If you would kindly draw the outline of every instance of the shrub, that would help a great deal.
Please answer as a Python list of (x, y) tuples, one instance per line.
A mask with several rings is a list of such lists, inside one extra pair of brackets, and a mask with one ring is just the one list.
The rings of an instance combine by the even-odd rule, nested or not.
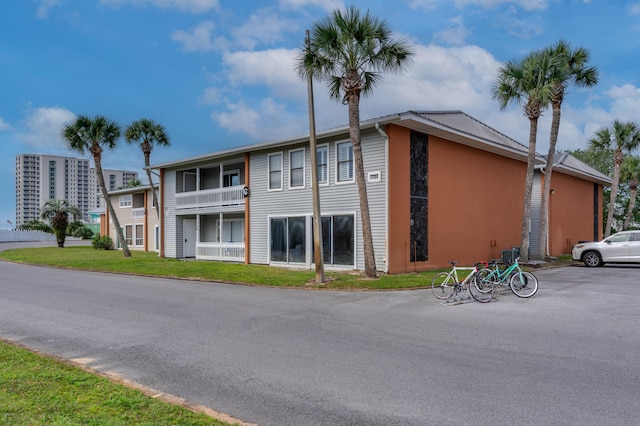
[(93, 238), (94, 237), (93, 232), (92, 230), (85, 226), (83, 226), (78, 228), (73, 232), (72, 236), (76, 238), (89, 239)]
[(112, 239), (108, 236), (100, 236), (98, 235), (93, 239), (92, 244), (93, 248), (96, 249), (110, 250), (113, 249), (113, 243)]

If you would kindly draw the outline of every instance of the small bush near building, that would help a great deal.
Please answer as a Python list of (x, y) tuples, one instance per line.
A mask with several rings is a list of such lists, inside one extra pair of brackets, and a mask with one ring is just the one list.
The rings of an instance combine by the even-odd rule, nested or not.
[(94, 236), (93, 231), (85, 226), (83, 226), (78, 228), (73, 232), (72, 236), (76, 238), (89, 239), (93, 238)]
[(93, 239), (92, 244), (93, 248), (96, 249), (111, 250), (113, 247), (113, 243), (112, 239), (108, 236), (100, 236), (98, 235)]

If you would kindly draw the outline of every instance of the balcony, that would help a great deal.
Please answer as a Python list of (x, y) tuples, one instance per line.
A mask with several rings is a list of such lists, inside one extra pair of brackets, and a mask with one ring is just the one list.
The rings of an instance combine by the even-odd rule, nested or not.
[(244, 262), (245, 256), (245, 243), (228, 243), (206, 242), (198, 242), (196, 245), (196, 260), (209, 260), (235, 262)]
[(236, 205), (244, 205), (245, 203), (243, 191), (244, 185), (236, 185), (236, 186), (179, 193), (175, 194), (175, 201), (176, 209), (182, 209), (225, 206)]

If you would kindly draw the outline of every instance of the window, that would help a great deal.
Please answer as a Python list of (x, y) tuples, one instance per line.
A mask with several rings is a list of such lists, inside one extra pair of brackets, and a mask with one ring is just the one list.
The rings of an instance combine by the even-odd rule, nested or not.
[(277, 218), (271, 219), (270, 225), (271, 237), (270, 249), (272, 262), (303, 263), (306, 261), (306, 217), (292, 217), (288, 218)]
[(234, 170), (232, 171), (225, 171), (223, 174), (223, 186), (226, 187), (235, 186), (240, 185), (239, 172), (239, 170)]
[(353, 172), (353, 150), (351, 142), (344, 142), (336, 144), (337, 157), (336, 178), (337, 182), (352, 182), (354, 177)]
[(132, 245), (133, 237), (133, 226), (131, 225), (125, 225), (124, 233), (125, 239), (127, 245), (130, 246)]
[(119, 207), (121, 208), (132, 207), (132, 195), (128, 194), (130, 195), (123, 195), (119, 197)]
[(289, 188), (304, 188), (305, 184), (304, 173), (305, 152), (303, 148), (299, 150), (291, 151), (289, 153), (289, 171), (290, 177)]
[(321, 185), (325, 185), (328, 184), (328, 145), (317, 146), (316, 154), (317, 176), (318, 183)]
[(135, 246), (139, 246), (140, 247), (144, 245), (144, 228), (142, 224), (136, 224), (135, 227)]
[[(355, 240), (354, 215), (336, 215), (334, 216), (322, 217), (323, 258), (324, 265), (337, 265), (354, 266), (355, 256)], [(312, 250), (315, 246), (313, 243), (313, 232), (312, 235)], [(312, 251), (312, 261), (315, 257)]]
[(268, 169), (269, 177), (268, 190), (282, 190), (282, 153), (278, 153), (276, 154), (270, 154), (268, 157)]

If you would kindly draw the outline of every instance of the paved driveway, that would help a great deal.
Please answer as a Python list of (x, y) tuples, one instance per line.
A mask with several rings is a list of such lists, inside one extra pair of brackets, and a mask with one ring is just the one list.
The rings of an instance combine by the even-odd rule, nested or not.
[(640, 267), (587, 268), (579, 267), (539, 271), (540, 291), (529, 301), (510, 295), (488, 304), (441, 305), (428, 291), (354, 292), (289, 290), (77, 272), (0, 262), (0, 336), (61, 357), (83, 360), (91, 366), (210, 407), (240, 419), (264, 425), (528, 425), (589, 425), (636, 424), (640, 415), (640, 369), (638, 361), (640, 346)]

